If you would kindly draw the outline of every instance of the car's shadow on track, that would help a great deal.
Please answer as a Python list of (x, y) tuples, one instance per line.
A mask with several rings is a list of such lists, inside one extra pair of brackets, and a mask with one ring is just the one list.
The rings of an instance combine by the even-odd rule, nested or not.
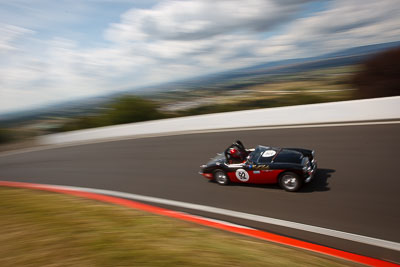
[[(312, 181), (307, 184), (303, 185), (303, 187), (296, 193), (302, 193), (321, 192), (328, 191), (330, 190), (328, 180), (331, 176), (331, 173), (333, 173), (336, 171), (332, 169), (317, 169), (317, 171)], [(275, 189), (282, 190), (279, 185), (275, 184), (257, 184), (235, 183), (230, 183), (229, 186), (230, 186), (253, 187), (271, 189)], [(208, 181), (211, 183), (215, 183), (215, 181), (211, 180)]]
[(318, 168), (316, 173), (313, 179), (310, 183), (304, 185), (298, 192), (301, 193), (307, 193), (314, 192), (319, 191), (317, 192), (329, 191), (330, 189), (328, 179), (332, 176), (330, 175), (336, 171), (332, 169), (322, 169)]

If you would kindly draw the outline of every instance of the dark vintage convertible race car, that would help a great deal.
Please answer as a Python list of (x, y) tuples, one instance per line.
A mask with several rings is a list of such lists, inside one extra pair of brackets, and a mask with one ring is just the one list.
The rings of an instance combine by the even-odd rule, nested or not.
[(226, 185), (231, 182), (259, 184), (270, 184), (279, 183), (280, 186), (287, 191), (298, 191), (304, 183), (308, 183), (313, 177), (317, 168), (317, 164), (313, 150), (297, 148), (279, 148), (259, 145), (254, 149), (246, 149), (242, 143), (238, 140), (227, 148), (223, 153), (218, 155), (206, 164), (201, 166), (200, 174), (209, 179), (215, 180), (219, 185)]

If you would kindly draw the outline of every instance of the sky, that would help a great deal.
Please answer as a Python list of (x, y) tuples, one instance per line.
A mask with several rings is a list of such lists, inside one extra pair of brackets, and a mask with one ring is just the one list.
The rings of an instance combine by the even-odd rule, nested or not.
[(285, 59), (315, 56), (353, 47), (400, 40), (400, 0), (192, 0), (0, 0), (0, 114), (33, 108), (68, 100), (105, 94), (232, 69)]

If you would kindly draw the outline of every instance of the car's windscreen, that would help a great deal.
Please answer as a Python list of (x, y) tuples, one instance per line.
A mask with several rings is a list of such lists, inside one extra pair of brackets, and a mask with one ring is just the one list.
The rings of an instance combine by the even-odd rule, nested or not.
[(258, 147), (252, 152), (251, 152), (248, 158), (248, 161), (252, 163), (258, 162), (257, 161), (260, 155), (261, 151), (260, 147)]

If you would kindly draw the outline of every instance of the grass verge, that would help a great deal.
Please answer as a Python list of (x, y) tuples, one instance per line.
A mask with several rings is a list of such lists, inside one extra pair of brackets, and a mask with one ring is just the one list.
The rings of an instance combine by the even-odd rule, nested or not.
[(0, 266), (165, 266), (347, 266), (355, 264), (337, 259), (318, 255), (304, 251), (285, 247), (169, 218), (154, 215), (140, 211), (71, 196), (32, 190), (0, 187)]

